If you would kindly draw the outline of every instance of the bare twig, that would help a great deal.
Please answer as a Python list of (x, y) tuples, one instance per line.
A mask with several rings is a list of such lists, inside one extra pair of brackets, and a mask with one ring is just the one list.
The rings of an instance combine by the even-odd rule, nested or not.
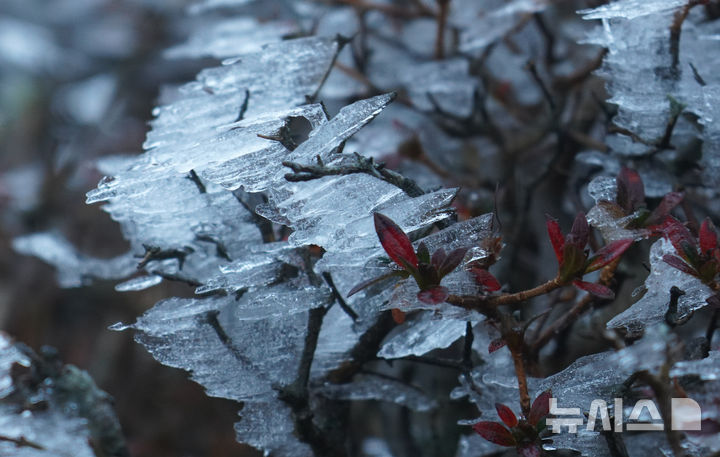
[(448, 14), (449, 12), (451, 0), (435, 0), (438, 5), (437, 28), (435, 46), (435, 58), (439, 60), (444, 59), (445, 47), (445, 38)]
[(0, 441), (9, 442), (14, 444), (18, 447), (27, 447), (32, 448), (38, 450), (46, 450), (43, 446), (28, 440), (24, 437), (16, 438), (0, 435)]
[[(576, 321), (589, 307), (593, 303), (595, 299), (592, 295), (588, 294), (577, 302), (572, 308), (553, 322), (549, 327), (545, 329), (533, 343), (531, 349), (531, 355), (536, 356), (543, 347), (562, 331)], [(604, 268), (601, 273), (601, 277), (598, 283), (606, 286), (610, 284), (620, 261), (620, 256)]]
[(679, 63), (680, 37), (682, 29), (682, 26), (690, 11), (694, 7), (701, 4), (707, 4), (708, 0), (690, 0), (687, 4), (680, 9), (675, 13), (673, 21), (670, 28), (670, 52), (672, 59), (672, 68), (677, 70)]
[(318, 179), (325, 176), (333, 176), (364, 173), (387, 182), (401, 189), (410, 197), (416, 197), (424, 194), (424, 192), (414, 181), (386, 168), (383, 163), (375, 163), (373, 158), (366, 158), (355, 152), (353, 159), (354, 163), (336, 166), (326, 166), (320, 161), (315, 165), (308, 165), (284, 161), (283, 165), (293, 170), (293, 173), (289, 173), (285, 175), (285, 179), (294, 182), (308, 181)]
[(357, 321), (358, 317), (357, 313), (349, 306), (338, 290), (334, 283), (332, 276), (329, 272), (323, 272), (322, 275), (325, 281), (331, 289), (334, 298), (339, 305), (342, 309), (353, 321)]
[(247, 88), (245, 91), (244, 99), (240, 107), (237, 118), (236, 117), (235, 122), (238, 122), (244, 119), (245, 114), (248, 108), (250, 96), (250, 92)]
[(206, 192), (206, 187), (197, 174), (194, 169), (191, 169), (188, 175), (188, 179), (190, 179), (196, 186), (201, 194), (205, 194)]

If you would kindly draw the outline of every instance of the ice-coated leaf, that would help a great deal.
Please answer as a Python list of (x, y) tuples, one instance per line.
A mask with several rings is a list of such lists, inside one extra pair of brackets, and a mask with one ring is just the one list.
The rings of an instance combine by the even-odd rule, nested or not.
[(161, 283), (163, 277), (155, 275), (150, 275), (148, 276), (142, 276), (128, 280), (115, 286), (115, 290), (121, 292), (134, 291), (138, 291), (147, 289)]
[[(615, 202), (617, 199), (618, 190), (617, 185), (617, 178), (614, 179), (607, 176), (597, 176), (588, 185), (588, 194), (594, 199), (597, 204), (602, 201), (609, 202)], [(590, 218), (590, 214), (588, 214), (588, 219)]]
[[(655, 372), (666, 363), (665, 350), (678, 343), (669, 338), (668, 329), (662, 324), (647, 329), (643, 338), (631, 345), (616, 352), (609, 351), (582, 357), (560, 372), (538, 382), (537, 390), (550, 390), (559, 408), (579, 408), (582, 414), (588, 413), (592, 401), (598, 399), (605, 401), (613, 415), (614, 398), (622, 397), (622, 386), (632, 374), (644, 370)], [(545, 445), (546, 449), (572, 449), (580, 451), (585, 457), (610, 456), (607, 446), (599, 431), (587, 431), (584, 425), (578, 427), (578, 433), (569, 433), (563, 426), (563, 433), (552, 435), (553, 444)]]
[(390, 402), (406, 407), (414, 411), (431, 411), (437, 407), (437, 402), (430, 398), (417, 388), (400, 382), (375, 376), (364, 376), (350, 383), (344, 384), (326, 384), (315, 390), (315, 392), (328, 398), (343, 400), (374, 400)]
[(289, 407), (281, 401), (273, 397), (269, 397), (260, 401), (245, 402), (240, 414), (241, 419), (234, 427), (239, 442), (243, 442), (260, 449), (264, 449), (273, 454), (302, 457), (313, 457), (314, 453), (308, 445), (299, 441), (294, 434), (294, 425)]
[(662, 12), (675, 9), (688, 3), (686, 0), (617, 0), (605, 5), (592, 9), (587, 9), (578, 11), (585, 20), (619, 18), (632, 19), (643, 16)]
[(311, 307), (329, 303), (329, 291), (311, 289), (304, 291), (285, 287), (245, 293), (238, 301), (233, 296), (202, 299), (185, 299), (173, 298), (162, 301), (138, 319), (132, 327), (136, 332), (135, 338), (161, 363), (191, 371), (192, 378), (206, 388), (209, 395), (241, 401), (263, 398), (272, 393), (274, 384), (289, 384), (294, 379), (306, 332), (307, 310)]
[(651, 271), (644, 283), (645, 294), (638, 301), (625, 311), (611, 319), (607, 324), (608, 328), (617, 328), (624, 327), (634, 333), (648, 325), (663, 321), (670, 301), (670, 287), (675, 286), (684, 291), (685, 295), (678, 297), (678, 313), (680, 317), (685, 316), (708, 305), (705, 300), (712, 294), (711, 290), (698, 279), (683, 272), (666, 263), (663, 258), (666, 254), (675, 255), (675, 249), (669, 241), (663, 238), (653, 244), (650, 251), (650, 265)]
[(591, 225), (601, 233), (603, 238), (608, 242), (612, 242), (627, 239), (639, 240), (648, 236), (650, 232), (644, 229), (633, 229), (627, 228), (638, 216), (638, 212), (629, 215), (625, 215), (618, 205), (605, 201), (599, 201), (596, 205), (591, 208), (587, 215), (588, 220)]
[(589, 258), (589, 263), (585, 271), (588, 273), (604, 267), (623, 254), (630, 246), (634, 242), (631, 238), (622, 240), (614, 241), (604, 246)]
[(407, 319), (405, 323), (399, 326), (388, 334), (377, 356), (388, 359), (400, 358), (413, 355), (420, 356), (435, 349), (445, 348), (464, 335), (466, 323), (458, 320), (438, 318), (433, 312), (423, 311), (418, 314)]

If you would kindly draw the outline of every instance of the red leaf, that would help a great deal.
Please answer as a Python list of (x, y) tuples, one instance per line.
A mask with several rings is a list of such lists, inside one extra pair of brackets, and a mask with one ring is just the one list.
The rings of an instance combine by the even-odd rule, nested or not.
[(506, 346), (507, 342), (503, 339), (501, 338), (497, 338), (489, 343), (488, 350), (489, 353), (492, 353)]
[(680, 258), (676, 256), (669, 254), (665, 254), (662, 259), (666, 263), (671, 266), (687, 274), (694, 276), (698, 276), (698, 272)]
[(476, 283), (483, 287), (487, 291), (492, 292), (497, 291), (501, 289), (501, 285), (495, 277), (485, 269), (478, 267), (472, 267), (471, 272), (475, 277)]
[(528, 421), (531, 425), (536, 426), (538, 422), (548, 415), (550, 410), (550, 399), (552, 396), (551, 392), (548, 390), (542, 393), (535, 399), (533, 403), (529, 414)]
[(394, 321), (397, 325), (404, 323), (406, 318), (406, 313), (399, 309), (395, 308), (391, 309), (391, 314)]
[(389, 218), (379, 213), (374, 213), (374, 222), (377, 235), (384, 249), (391, 259), (404, 269), (408, 270), (417, 269), (418, 265), (418, 260), (409, 238), (400, 227)]
[(524, 446), (517, 449), (518, 453), (520, 457), (541, 457), (542, 453), (540, 447), (536, 444), (530, 444), (525, 446)]
[(554, 250), (557, 259), (559, 264), (563, 264), (563, 258), (564, 236), (556, 219), (552, 218), (548, 215), (546, 215), (546, 223), (548, 234)]
[(632, 212), (644, 203), (645, 198), (643, 181), (640, 176), (636, 171), (626, 167), (623, 167), (618, 175), (616, 179), (617, 187), (617, 203), (628, 213)]
[(447, 257), (445, 250), (442, 247), (438, 249), (432, 254), (431, 263), (431, 265), (435, 267), (438, 271), (440, 267)]
[(697, 245), (695, 240), (686, 226), (672, 216), (668, 216), (663, 222), (661, 226), (661, 230), (665, 236), (672, 244), (676, 250), (682, 257), (686, 257), (689, 249), (695, 249)]
[(565, 243), (575, 245), (578, 249), (582, 251), (587, 243), (589, 235), (589, 226), (585, 214), (581, 212), (575, 217), (570, 233), (566, 236)]
[(449, 253), (441, 264), (438, 269), (438, 273), (441, 278), (445, 276), (454, 270), (458, 266), (465, 256), (469, 248), (465, 247), (463, 248), (458, 248), (454, 250)]
[(428, 304), (436, 304), (444, 302), (449, 296), (449, 292), (447, 288), (442, 286), (438, 286), (422, 291), (417, 294), (417, 298), (421, 301)]
[(514, 446), (517, 442), (509, 430), (499, 423), (486, 421), (482, 421), (477, 423), (473, 426), (473, 430), (489, 442), (503, 446)]
[(613, 299), (615, 296), (613, 291), (604, 285), (577, 280), (572, 283), (578, 288), (588, 292), (593, 295), (599, 298), (608, 299)]
[(585, 274), (599, 269), (609, 264), (627, 250), (634, 241), (631, 239), (625, 239), (612, 242), (599, 250), (591, 257), (588, 266), (586, 267)]
[(670, 192), (664, 196), (659, 205), (655, 208), (647, 219), (644, 225), (651, 225), (656, 224), (663, 220), (682, 200), (684, 198), (684, 194), (680, 192)]
[(505, 405), (500, 403), (496, 403), (495, 407), (499, 417), (507, 427), (512, 428), (518, 425), (518, 420), (515, 414), (509, 407)]
[(701, 225), (699, 233), (699, 238), (700, 244), (701, 254), (705, 255), (710, 251), (714, 251), (717, 247), (717, 235), (714, 227), (712, 223), (709, 218), (706, 218)]

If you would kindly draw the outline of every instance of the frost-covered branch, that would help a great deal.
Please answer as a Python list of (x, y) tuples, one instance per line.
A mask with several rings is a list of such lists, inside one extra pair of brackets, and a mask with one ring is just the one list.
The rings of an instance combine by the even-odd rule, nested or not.
[(299, 182), (310, 181), (327, 176), (338, 176), (361, 173), (369, 175), (389, 183), (401, 189), (410, 197), (417, 197), (425, 193), (414, 181), (405, 177), (398, 173), (386, 168), (385, 164), (381, 163), (376, 163), (372, 157), (367, 158), (357, 153), (355, 153), (351, 156), (345, 156), (343, 161), (351, 163), (338, 165), (325, 165), (319, 157), (317, 159), (318, 165), (307, 165), (286, 161), (281, 164), (286, 167), (290, 168), (294, 171), (285, 175), (285, 179), (292, 182)]

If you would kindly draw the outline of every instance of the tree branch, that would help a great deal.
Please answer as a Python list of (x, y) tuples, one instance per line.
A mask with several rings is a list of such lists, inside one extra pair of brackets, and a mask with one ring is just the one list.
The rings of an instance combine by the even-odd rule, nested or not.
[(414, 181), (386, 168), (384, 163), (375, 163), (373, 158), (366, 158), (355, 152), (353, 156), (345, 155), (345, 158), (350, 158), (354, 163), (345, 164), (334, 166), (325, 166), (319, 158), (317, 165), (308, 165), (285, 161), (281, 163), (285, 166), (294, 171), (285, 175), (285, 179), (292, 182), (298, 182), (315, 180), (327, 176), (339, 176), (353, 174), (364, 173), (389, 183), (397, 187), (411, 197), (417, 197), (425, 193)]

